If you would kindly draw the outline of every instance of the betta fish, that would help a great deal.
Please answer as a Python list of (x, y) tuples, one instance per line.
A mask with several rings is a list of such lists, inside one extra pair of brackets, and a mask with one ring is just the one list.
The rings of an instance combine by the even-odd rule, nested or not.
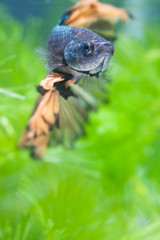
[[(63, 143), (69, 147), (77, 137), (83, 134), (83, 126), (88, 117), (88, 109), (95, 109), (97, 105), (96, 87), (92, 83), (92, 79), (96, 78), (96, 82), (100, 82), (99, 74), (107, 69), (111, 58), (114, 52), (114, 47), (112, 42), (108, 41), (96, 33), (86, 28), (67, 26), (57, 26), (51, 31), (46, 50), (41, 50), (38, 52), (42, 61), (43, 61), (47, 70), (47, 76), (36, 89), (42, 94), (38, 99), (34, 110), (31, 117), (28, 122), (26, 129), (22, 135), (19, 145), (21, 147), (29, 147), (32, 151), (32, 156), (38, 158), (43, 156), (47, 145), (52, 142), (59, 143)], [(88, 82), (88, 77), (90, 78), (91, 86), (91, 90), (86, 90), (84, 82)]]

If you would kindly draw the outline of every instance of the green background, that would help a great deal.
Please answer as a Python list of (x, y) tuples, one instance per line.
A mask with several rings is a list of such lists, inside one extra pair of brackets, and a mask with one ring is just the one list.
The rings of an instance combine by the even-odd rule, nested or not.
[(39, 34), (43, 23), (34, 19), (28, 20), (23, 24), (13, 18), (1, 4), (0, 9), (0, 88), (9, 91), (25, 96), (25, 101), (0, 93), (0, 239), (11, 240), (45, 240), (113, 240), (117, 239), (126, 240), (160, 240), (160, 123), (160, 24), (149, 25), (143, 29), (143, 37), (134, 37), (124, 32), (119, 32), (118, 39), (115, 44), (115, 53), (107, 74), (111, 76), (112, 80), (107, 86), (109, 97), (109, 103), (101, 105), (98, 111), (90, 113), (90, 121), (85, 125), (86, 135), (76, 141), (73, 149), (67, 149), (62, 146), (47, 149), (45, 157), (42, 161), (32, 161), (27, 150), (18, 150), (17, 143), (33, 107), (37, 95), (35, 87), (45, 76), (45, 71), (32, 50), (40, 43)]

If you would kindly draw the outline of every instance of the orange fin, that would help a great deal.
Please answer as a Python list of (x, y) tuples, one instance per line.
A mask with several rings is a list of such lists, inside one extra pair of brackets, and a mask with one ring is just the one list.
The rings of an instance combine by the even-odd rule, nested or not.
[(43, 157), (45, 149), (48, 143), (49, 139), (49, 133), (51, 128), (52, 128), (56, 125), (57, 117), (58, 113), (59, 115), (59, 92), (57, 91), (51, 92), (53, 91), (47, 91), (44, 95), (39, 97), (36, 104), (37, 106), (34, 111), (29, 121), (28, 122), (26, 129), (22, 135), (19, 142), (19, 146), (20, 148), (27, 147), (32, 148), (32, 152), (34, 157), (36, 158)]
[(82, 27), (89, 27), (93, 24), (101, 20), (104, 20), (113, 24), (117, 20), (126, 21), (129, 19), (129, 15), (124, 9), (118, 8), (110, 4), (100, 3), (99, 1), (95, 0), (82, 0), (76, 4), (65, 12), (62, 17), (59, 23), (60, 25), (64, 25)]

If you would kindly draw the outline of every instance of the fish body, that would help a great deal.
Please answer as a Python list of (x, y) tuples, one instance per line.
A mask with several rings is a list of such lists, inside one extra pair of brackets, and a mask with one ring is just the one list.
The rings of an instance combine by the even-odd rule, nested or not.
[(92, 76), (97, 74), (105, 70), (108, 66), (111, 56), (113, 55), (114, 49), (112, 42), (108, 41), (99, 35), (92, 31), (88, 29), (79, 27), (61, 26), (56, 26), (51, 32), (48, 42), (47, 51), (47, 67), (50, 72), (55, 71), (70, 74), (74, 76), (80, 77), (84, 75), (88, 75)]
[(49, 141), (52, 129), (53, 137), (56, 143), (62, 143), (67, 146), (71, 146), (72, 142), (79, 136), (83, 134), (83, 126), (88, 117), (88, 109), (96, 109), (97, 103), (92, 94), (84, 90), (80, 83), (81, 78), (85, 76), (96, 76), (107, 68), (112, 55), (113, 55), (114, 49), (112, 42), (108, 41), (99, 35), (88, 29), (79, 27), (61, 26), (56, 26), (52, 31), (49, 37), (47, 48), (48, 49), (40, 53), (44, 55), (43, 56), (47, 70), (47, 75), (44, 81), (39, 85), (38, 90), (41, 94), (37, 101), (36, 106), (32, 115), (28, 122), (26, 129), (21, 137), (19, 145), (21, 147), (27, 147), (31, 148), (32, 156), (35, 158), (39, 158), (43, 157), (45, 149)]
[[(31, 153), (34, 158), (40, 158), (44, 156), (45, 149), (48, 143), (53, 142), (58, 143), (62, 143), (67, 146), (71, 145), (77, 137), (83, 134), (83, 127), (88, 117), (88, 110), (95, 109), (99, 102), (103, 101), (106, 95), (104, 82), (102, 78), (98, 79), (93, 77), (106, 70), (114, 51), (113, 43), (105, 39), (115, 39), (114, 30), (114, 25), (117, 20), (128, 21), (129, 15), (125, 10), (117, 8), (109, 4), (100, 3), (98, 0), (81, 0), (65, 12), (60, 19), (58, 25), (52, 30), (48, 40), (47, 49), (38, 51), (47, 69), (47, 75), (37, 88), (41, 94), (38, 98), (34, 110), (20, 139), (19, 143), (19, 147), (27, 147), (31, 149)], [(93, 78), (86, 78), (83, 76), (90, 76)], [(100, 33), (100, 35), (96, 34), (95, 32)], [(86, 28), (92, 29), (92, 31)]]

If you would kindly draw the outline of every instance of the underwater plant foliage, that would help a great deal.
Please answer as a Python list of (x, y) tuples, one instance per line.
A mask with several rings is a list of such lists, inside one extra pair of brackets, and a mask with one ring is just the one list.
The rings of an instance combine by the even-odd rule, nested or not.
[(89, 122), (85, 125), (86, 134), (77, 141), (72, 149), (67, 149), (62, 146), (48, 147), (46, 155), (42, 161), (33, 161), (26, 150), (21, 150), (17, 148), (18, 139), (32, 110), (37, 95), (35, 86), (45, 77), (45, 69), (39, 62), (33, 52), (39, 42), (38, 34), (41, 22), (27, 22), (27, 33), (22, 25), (8, 14), (1, 7), (0, 20), (0, 89), (19, 94), (25, 97), (25, 100), (0, 93), (0, 239), (31, 240), (65, 240), (69, 239), (88, 240), (120, 239), (124, 240), (159, 239), (160, 233), (160, 185), (160, 116), (159, 112), (160, 106), (160, 41), (159, 32), (149, 26), (144, 32), (144, 39), (134, 38), (121, 33), (115, 45), (115, 55), (108, 73), (113, 80), (107, 84), (109, 103), (101, 105), (97, 112), (91, 112)]

